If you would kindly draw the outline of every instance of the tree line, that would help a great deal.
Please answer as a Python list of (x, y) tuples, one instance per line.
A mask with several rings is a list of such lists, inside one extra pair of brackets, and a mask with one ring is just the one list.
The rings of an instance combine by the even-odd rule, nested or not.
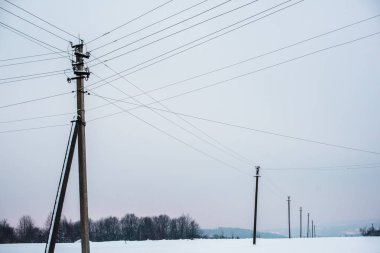
[[(192, 239), (201, 237), (200, 227), (198, 223), (188, 215), (183, 215), (177, 218), (171, 218), (167, 215), (162, 215), (150, 217), (138, 217), (134, 214), (127, 214), (121, 218), (111, 216), (94, 221), (90, 219), (89, 226), (90, 240), (95, 242), (108, 241), (118, 241), (123, 240), (127, 241), (152, 240), (157, 240)], [(0, 220), (0, 243), (43, 243), (47, 241), (49, 231), (51, 216), (47, 219), (46, 225), (42, 228), (37, 227), (31, 217), (26, 215), (21, 217), (16, 227), (12, 227), (5, 219)], [(80, 239), (80, 221), (73, 222), (65, 217), (60, 221), (57, 242), (74, 242)]]
[(380, 227), (377, 229), (376, 230), (374, 226), (373, 227), (373, 223), (371, 227), (367, 229), (365, 226), (365, 228), (361, 228), (360, 231), (361, 235), (366, 236), (380, 236)]

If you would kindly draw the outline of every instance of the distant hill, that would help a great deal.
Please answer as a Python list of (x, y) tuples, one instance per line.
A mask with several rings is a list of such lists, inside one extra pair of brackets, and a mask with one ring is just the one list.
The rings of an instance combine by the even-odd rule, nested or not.
[[(220, 228), (212, 229), (201, 229), (202, 232), (204, 236), (206, 236), (210, 238), (218, 238), (222, 237), (231, 238), (238, 238), (242, 239), (247, 238), (252, 238), (253, 231), (249, 229), (234, 228), (222, 227), (218, 227)], [(285, 238), (285, 236), (280, 234), (266, 232), (262, 232), (258, 231), (256, 235), (260, 238)]]

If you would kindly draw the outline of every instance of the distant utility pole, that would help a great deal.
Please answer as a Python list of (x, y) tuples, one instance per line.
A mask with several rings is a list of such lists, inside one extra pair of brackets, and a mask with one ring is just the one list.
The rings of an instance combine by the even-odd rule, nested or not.
[(309, 236), (309, 229), (310, 231), (309, 226), (309, 212), (307, 215), (307, 239)]
[(300, 238), (302, 238), (302, 207), (300, 207)]
[(256, 175), (253, 177), (256, 177), (256, 182), (255, 199), (254, 216), (254, 221), (253, 238), (253, 245), (257, 244), (256, 243), (256, 238), (257, 216), (257, 211), (258, 193), (258, 180), (260, 176), (259, 175), (260, 166), (256, 166)]
[(312, 225), (311, 229), (312, 227), (311, 231), (312, 230), (311, 236), (313, 239), (314, 235), (314, 224), (312, 219)]
[(77, 111), (78, 135), (78, 153), (79, 181), (80, 203), (80, 221), (81, 243), (82, 253), (90, 253), (89, 240), (89, 232), (88, 209), (87, 181), (86, 164), (86, 154), (85, 131), (85, 114), (84, 97), (85, 93), (84, 86), (84, 79), (88, 79), (90, 73), (88, 69), (84, 67), (84, 58), (88, 59), (90, 55), (87, 53), (83, 53), (83, 49), (84, 45), (82, 39), (79, 44), (75, 45), (71, 45), (74, 50), (75, 60), (72, 64), (74, 72), (76, 76), (72, 78), (67, 78), (70, 83), (72, 79), (76, 79)]
[(291, 238), (291, 234), (290, 221), (290, 200), (291, 202), (290, 197), (289, 195), (287, 200), (288, 204), (288, 224), (289, 238)]
[(314, 237), (316, 237), (316, 225), (314, 225)]

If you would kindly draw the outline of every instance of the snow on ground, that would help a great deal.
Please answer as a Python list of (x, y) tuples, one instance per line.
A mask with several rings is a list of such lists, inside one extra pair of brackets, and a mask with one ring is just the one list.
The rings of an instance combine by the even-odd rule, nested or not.
[[(356, 253), (380, 253), (380, 237), (341, 237), (339, 238), (305, 238), (301, 239), (297, 238), (291, 239), (258, 239), (256, 247), (252, 245), (252, 239), (208, 240), (192, 240), (152, 241), (126, 242), (122, 241), (114, 242), (91, 242), (90, 247), (91, 253), (187, 253), (279, 253), (277, 252), (286, 253)], [(0, 253), (43, 253), (45, 244), (0, 244)], [(81, 252), (80, 243), (57, 244), (55, 253), (68, 253)]]

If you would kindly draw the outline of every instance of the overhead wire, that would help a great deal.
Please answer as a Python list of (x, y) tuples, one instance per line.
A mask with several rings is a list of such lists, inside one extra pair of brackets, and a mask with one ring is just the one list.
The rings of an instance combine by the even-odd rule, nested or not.
[[(301, 141), (306, 142), (327, 146), (355, 151), (373, 154), (380, 155), (380, 152), (367, 150), (358, 148), (341, 145), (309, 139), (284, 134), (255, 128), (249, 127), (231, 123), (215, 120), (197, 116), (187, 114), (158, 108), (149, 106), (150, 105), (144, 105), (138, 104), (131, 102), (127, 102), (123, 100), (106, 97), (98, 95), (93, 92), (92, 91), (92, 95), (104, 98), (110, 100), (114, 101), (116, 103), (124, 103), (129, 104), (136, 105), (136, 107), (129, 110), (140, 108), (144, 107), (159, 111), (180, 115), (181, 116), (195, 119), (209, 122), (221, 125), (252, 131), (270, 135)], [(99, 119), (105, 116), (97, 118)], [(153, 102), (149, 104), (156, 103)], [(93, 121), (97, 119), (92, 119)]]
[[(188, 125), (195, 129), (214, 142), (216, 145), (207, 140), (199, 135), (192, 132), (166, 117), (154, 110), (150, 109), (154, 113), (155, 113), (166, 120), (198, 139), (229, 155), (240, 161), (247, 163), (252, 166), (254, 164), (250, 160), (243, 156), (237, 153), (237, 152), (223, 144), (195, 125), (179, 115), (175, 115), (183, 121)], [(139, 86), (133, 83), (129, 80), (123, 77), (124, 81), (131, 85), (137, 89), (141, 92), (144, 92)], [(147, 96), (154, 101), (161, 105), (165, 109), (170, 111), (170, 109), (166, 106), (150, 95), (148, 94)], [(121, 89), (115, 86), (110, 83), (107, 83), (112, 87), (118, 91), (130, 97), (132, 97)], [(112, 71), (116, 73), (118, 72), (106, 64), (103, 64)], [(135, 98), (131, 98), (139, 104), (143, 104)], [(93, 56), (96, 59), (100, 61), (97, 57)], [(94, 92), (91, 88), (89, 91)]]
[(271, 181), (266, 180), (269, 178), (261, 176), (261, 178), (260, 183), (261, 183), (268, 186), (269, 191), (274, 195), (272, 196), (274, 196), (280, 200), (284, 200), (287, 195), (283, 195), (282, 191), (278, 191), (276, 187), (271, 183), (270, 183)]
[[(212, 143), (206, 139), (191, 131), (172, 120), (166, 117), (157, 111), (147, 107), (147, 108), (160, 117), (174, 125), (194, 137), (222, 152), (227, 154), (231, 156), (240, 161), (247, 163), (248, 159), (240, 155), (238, 153), (227, 147), (211, 136), (190, 122), (183, 118), (179, 115), (176, 116), (192, 127), (206, 136), (217, 144)], [(125, 95), (130, 96), (126, 92), (110, 83), (109, 85), (118, 91)], [(158, 103), (167, 110), (171, 110), (169, 108), (158, 101), (152, 96), (148, 95), (150, 99)], [(143, 92), (143, 90), (129, 80), (124, 78), (124, 80), (137, 89)], [(138, 99), (133, 98), (139, 105), (144, 105)], [(113, 71), (116, 71), (108, 66), (107, 67)], [(253, 162), (248, 163), (252, 166)], [(91, 92), (92, 94), (96, 94), (92, 91)], [(99, 79), (100, 77), (95, 74)]]
[(8, 104), (0, 106), (0, 109), (7, 108), (24, 104), (40, 101), (57, 97), (73, 93), (71, 92), (63, 92), (65, 93), (60, 93), (52, 95), (41, 97), (29, 100), (27, 100), (19, 102)]
[[(198, 88), (188, 91), (169, 97), (159, 100), (160, 102), (178, 97), (184, 95), (201, 90), (222, 84), (233, 80), (258, 73), (262, 71), (280, 66), (291, 62), (296, 61), (309, 56), (329, 50), (352, 43), (374, 36), (378, 35), (380, 32), (379, 32), (364, 36), (351, 40), (340, 43), (327, 47), (296, 57), (286, 60), (281, 62), (257, 69), (253, 71), (247, 72), (243, 74), (209, 84), (209, 85)], [(106, 116), (101, 117), (107, 117), (119, 114), (117, 113), (113, 114)], [(99, 82), (97, 82), (85, 87), (89, 87)], [(109, 82), (115, 81), (121, 78), (117, 78)], [(101, 105), (97, 108), (102, 107), (107, 105)], [(108, 78), (105, 78), (100, 81), (104, 81)], [(90, 90), (101, 87), (98, 86)], [(145, 105), (154, 104), (154, 102)], [(102, 85), (107, 84), (106, 82)], [(125, 98), (124, 100), (129, 98)]]
[(59, 73), (60, 74), (65, 71), (69, 70), (71, 69), (63, 69), (65, 70), (60, 70), (44, 72), (32, 74), (24, 75), (15, 76), (11, 77), (4, 78), (0, 78), (0, 81), (14, 79), (18, 79), (26, 77), (31, 77), (44, 75), (49, 74), (55, 74)]
[(253, 71), (247, 72), (243, 74), (227, 79), (210, 84), (209, 85), (198, 88), (171, 96), (161, 100), (159, 101), (164, 101), (169, 100), (188, 94), (195, 92), (215, 86), (221, 85), (222, 84), (228, 82), (244, 77), (249, 76), (262, 71), (273, 68), (302, 59), (309, 56), (329, 50), (342, 46), (346, 45), (365, 39), (375, 36), (379, 35), (380, 33), (380, 32), (376, 32), (371, 34), (357, 38), (352, 40), (337, 44), (314, 51), (311, 52), (300, 56), (289, 59), (278, 63), (257, 69)]
[[(209, 139), (213, 141), (216, 145), (207, 140), (199, 135), (194, 133), (183, 127), (154, 110), (150, 109), (154, 113), (155, 113), (166, 120), (175, 125), (196, 138), (212, 146), (220, 151), (229, 155), (233, 157), (238, 160), (248, 164), (248, 165), (253, 166), (254, 163), (244, 156), (238, 153), (231, 148), (223, 144), (218, 140), (213, 137), (209, 134), (184, 118), (177, 114), (175, 116), (205, 136)], [(111, 87), (133, 99), (135, 101), (140, 104), (143, 104), (136, 99), (132, 97), (121, 89), (115, 86), (110, 83), (108, 83)], [(124, 77), (122, 77), (127, 83), (131, 85), (137, 89), (141, 92), (145, 92), (140, 87)], [(157, 103), (167, 110), (171, 111), (167, 106), (159, 102), (159, 101), (149, 94), (147, 94), (148, 97)], [(104, 64), (106, 67), (118, 75), (118, 72), (106, 64)], [(96, 60), (100, 61), (98, 58), (93, 55)], [(93, 89), (89, 89), (89, 91), (93, 92)]]
[[(231, 64), (218, 68), (205, 72), (201, 74), (195, 75), (175, 82), (146, 91), (146, 93), (150, 93), (169, 87), (192, 80), (214, 73), (237, 66), (241, 64), (267, 56), (293, 47), (310, 41), (342, 30), (367, 21), (380, 17), (380, 14), (357, 21), (328, 31), (296, 42), (277, 49), (266, 52)], [(136, 97), (141, 96), (146, 94), (141, 92), (140, 94), (133, 95)]]
[(99, 49), (109, 45), (115, 43), (132, 35), (135, 34), (162, 22), (176, 16), (185, 12), (204, 3), (208, 1), (209, 0), (203, 0), (182, 10), (166, 17), (150, 24), (141, 28), (138, 29), (110, 42), (108, 42), (93, 49), (91, 49), (91, 52), (93, 52)]
[[(174, 32), (152, 41), (136, 48), (130, 50), (126, 52), (110, 58), (105, 60), (107, 62), (125, 55), (130, 53), (141, 49), (153, 44), (170, 37), (195, 27), (212, 20), (233, 12), (240, 9), (245, 7), (258, 1), (259, 0), (254, 0), (247, 3), (227, 11), (207, 19)], [(124, 48), (134, 44), (145, 39), (169, 29), (178, 25), (193, 18), (219, 7), (233, 0), (228, 0), (224, 2), (195, 15), (189, 18), (183, 20), (174, 24), (159, 30), (153, 33), (149, 34), (115, 49), (108, 52), (98, 57), (98, 58), (102, 58), (110, 54), (118, 51)], [(100, 64), (96, 64), (91, 66), (93, 67)], [(88, 62), (91, 63), (92, 61)]]
[(28, 58), (35, 58), (37, 57), (49, 55), (63, 53), (61, 52), (50, 52), (52, 53), (37, 54), (35, 55), (21, 56), (13, 58), (1, 59), (0, 58), (0, 62), (8, 61), (12, 61), (17, 60)]
[(20, 19), (40, 29), (50, 34), (67, 42), (69, 42), (70, 41), (66, 39), (46, 29), (26, 19), (6, 9), (0, 6), (0, 9)]
[(138, 16), (115, 28), (93, 39), (88, 42), (87, 41), (87, 45), (103, 37), (108, 35), (113, 32), (128, 24), (137, 20), (145, 16), (150, 13), (155, 12), (153, 11), (157, 10), (175, 0), (170, 0), (166, 2)]
[(53, 76), (61, 75), (64, 73), (51, 73), (53, 74), (48, 74), (36, 76), (27, 78), (23, 78), (12, 80), (4, 81), (0, 82), (0, 86), (2, 84), (4, 84), (19, 82), (26, 81), (30, 80), (43, 78)]
[[(4, 23), (0, 21), (0, 25), (4, 28), (5, 28), (14, 33), (15, 33), (24, 38), (49, 50), (54, 52), (55, 51), (50, 48), (53, 48), (63, 53), (66, 52), (58, 48), (40, 40), (25, 33), (19, 30)], [(46, 45), (50, 47), (48, 47), (44, 46)]]
[(266, 172), (267, 171), (282, 171), (297, 170), (301, 171), (316, 170), (324, 171), (335, 170), (353, 170), (362, 169), (379, 168), (380, 166), (380, 162), (378, 163), (373, 163), (359, 164), (343, 165), (327, 166), (323, 166), (303, 167), (265, 167)]
[(53, 128), (66, 126), (71, 125), (67, 123), (65, 124), (48, 125), (36, 127), (26, 128), (11, 130), (0, 131), (0, 134), (11, 133), (20, 132), (36, 130), (44, 129), (49, 128)]
[(6, 120), (0, 121), (0, 124), (5, 124), (21, 122), (34, 120), (38, 119), (42, 119), (56, 117), (64, 116), (68, 115), (72, 115), (72, 113), (60, 113), (58, 114), (53, 114), (49, 115), (37, 116), (25, 118), (9, 120)]
[(153, 128), (159, 132), (182, 144), (195, 151), (221, 164), (222, 164), (228, 168), (232, 169), (242, 174), (247, 175), (251, 175), (237, 167), (223, 161), (218, 158), (213, 156), (194, 146), (171, 134), (138, 116), (134, 114), (120, 106), (116, 104), (111, 101), (107, 100), (107, 98), (103, 98), (106, 102), (110, 103), (116, 107), (120, 110), (130, 115), (136, 119)]
[[(47, 49), (53, 53), (51, 54), (59, 54), (63, 57), (67, 58), (68, 57), (61, 54), (66, 52), (50, 44), (40, 40), (21, 31), (2, 22), (0, 22), (0, 25), (12, 32), (38, 45)], [(46, 72), (19, 76), (4, 78), (0, 78), (0, 84), (12, 83), (22, 81), (41, 78), (46, 77), (63, 74), (66, 73), (64, 72), (71, 69), (65, 69), (63, 70), (52, 71)], [(15, 59), (20, 59), (25, 57), (18, 57), (16, 58), (12, 58)], [(47, 54), (45, 54), (40, 54), (36, 56), (45, 55)], [(29, 57), (35, 57), (36, 55), (34, 56), (26, 56)], [(54, 50), (52, 48), (56, 49)]]
[[(166, 52), (130, 67), (117, 73), (124, 73), (128, 71), (144, 64), (150, 61), (154, 60), (172, 52), (198, 41), (208, 37), (209, 36), (219, 32), (246, 20), (266, 12), (279, 6), (286, 3), (292, 0), (288, 0), (263, 11), (250, 16), (249, 17), (234, 23), (230, 25), (220, 29), (214, 32), (204, 36), (180, 46), (174, 49), (167, 51)], [(143, 67), (139, 69), (122, 76), (126, 76), (151, 66), (157, 63), (170, 58), (174, 56), (187, 51), (191, 49), (206, 43), (217, 38), (218, 38), (252, 23), (279, 12), (291, 7), (304, 1), (302, 0), (275, 11), (264, 16), (244, 24), (233, 29), (213, 37), (207, 40), (192, 46), (163, 59), (158, 60), (158, 61)], [(110, 79), (116, 75), (111, 75), (104, 79)], [(87, 86), (88, 87), (92, 86), (102, 81), (94, 83)], [(120, 79), (120, 77), (111, 80), (114, 81)], [(105, 62), (107, 61), (102, 61)]]
[[(49, 54), (59, 54), (63, 57), (72, 60), (67, 56), (61, 54), (67, 52), (60, 49), (50, 44), (40, 40), (21, 31), (15, 28), (0, 22), (0, 25), (9, 30), (28, 40), (37, 44), (53, 52)], [(77, 39), (77, 37), (68, 32), (49, 22), (35, 14), (7, 0), (3, 0), (13, 6), (23, 11), (45, 23), (71, 36)], [(53, 35), (62, 39), (67, 42), (71, 42), (52, 32), (40, 26), (39, 26), (32, 22), (3, 8), (0, 8), (5, 11), (43, 30)], [(16, 59), (26, 58), (31, 57), (35, 57), (36, 55), (30, 56), (13, 58), (13, 60)], [(12, 65), (25, 64), (23, 63), (16, 63)], [(39, 54), (38, 56), (45, 55), (49, 55), (47, 54)], [(31, 61), (26, 63), (38, 62), (37, 61)], [(20, 81), (29, 80), (27, 79), (20, 79)], [(52, 48), (58, 50), (57, 52), (51, 49)], [(48, 76), (52, 76), (50, 75), (46, 75), (42, 77)], [(13, 66), (8, 64), (7, 66)], [(43, 46), (45, 45), (50, 47)], [(65, 71), (67, 70), (62, 70)], [(31, 78), (34, 79), (36, 78)]]
[(43, 22), (48, 24), (53, 27), (70, 36), (77, 39), (77, 36), (74, 35), (59, 27), (55, 25), (50, 22), (49, 22), (44, 19), (43, 19), (37, 15), (11, 2), (7, 0), (4, 0), (4, 1), (25, 12), (38, 19)]
[(48, 58), (36, 60), (27, 61), (14, 63), (8, 64), (6, 64), (0, 65), (0, 68), (5, 67), (9, 67), (18, 65), (22, 65), (31, 63), (42, 62), (50, 61), (60, 59), (64, 59), (62, 58), (66, 59), (66, 57), (62, 56), (58, 56), (60, 57)]

